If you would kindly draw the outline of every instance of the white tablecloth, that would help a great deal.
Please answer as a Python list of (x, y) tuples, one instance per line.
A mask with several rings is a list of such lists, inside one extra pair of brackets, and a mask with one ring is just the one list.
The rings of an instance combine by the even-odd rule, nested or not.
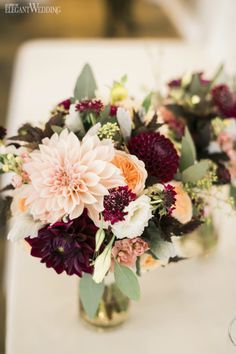
[[(58, 276), (52, 269), (48, 270), (36, 259), (27, 254), (27, 250), (20, 244), (10, 245), (8, 254), (7, 285), (7, 323), (6, 354), (13, 354), (102, 354), (114, 353), (147, 354), (225, 354), (235, 353), (235, 348), (230, 342), (227, 335), (229, 323), (236, 314), (236, 280), (235, 276), (236, 258), (236, 244), (235, 221), (231, 217), (221, 223), (220, 232), (222, 237), (217, 252), (206, 261), (194, 260), (171, 265), (164, 269), (159, 269), (142, 277), (142, 298), (140, 302), (133, 304), (130, 320), (121, 328), (111, 333), (96, 333), (86, 328), (78, 319), (78, 281), (77, 277)], [(167, 79), (183, 73), (187, 69), (212, 68), (205, 60), (201, 48), (173, 42), (162, 42), (116, 41), (110, 42), (56, 41), (32, 41), (22, 47), (17, 58), (10, 101), (8, 127), (11, 134), (23, 121), (41, 121), (47, 118), (48, 112), (55, 103), (71, 95), (76, 78), (84, 63), (88, 61), (93, 67), (99, 85), (110, 85), (112, 80), (120, 78), (124, 73), (128, 73), (129, 79), (128, 86), (134, 94), (140, 94), (144, 85), (152, 89)]]

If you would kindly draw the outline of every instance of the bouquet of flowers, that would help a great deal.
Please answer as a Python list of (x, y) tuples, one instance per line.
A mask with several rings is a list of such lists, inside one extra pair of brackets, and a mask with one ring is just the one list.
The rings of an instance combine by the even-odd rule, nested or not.
[[(125, 85), (126, 77), (113, 83), (107, 99), (101, 99), (90, 65), (86, 64), (77, 80), (73, 96), (57, 104), (45, 125), (33, 126), (29, 123), (23, 125), (16, 136), (5, 138), (5, 130), (1, 129), (1, 144), (0, 167), (1, 173), (11, 173), (11, 185), (6, 188), (13, 221), (7, 238), (13, 241), (24, 240), (29, 244), (31, 255), (59, 274), (63, 272), (80, 277), (80, 291), (82, 304), (90, 317), (94, 317), (104, 290), (104, 279), (109, 274), (113, 274), (116, 285), (122, 293), (131, 299), (138, 300), (140, 296), (138, 277), (145, 270), (158, 264), (164, 265), (181, 260), (176, 253), (174, 240), (194, 230), (205, 221), (205, 207), (207, 203), (203, 191), (208, 190), (215, 184), (229, 182), (229, 169), (233, 161), (231, 157), (232, 151), (225, 140), (226, 131), (219, 132), (219, 126), (223, 129), (225, 120), (235, 114), (236, 107), (234, 99), (225, 105), (225, 97), (234, 96), (225, 88), (214, 88), (211, 92), (211, 100), (202, 102), (198, 89), (208, 96), (210, 84), (199, 74), (193, 75), (188, 85), (183, 85), (180, 79), (169, 84), (170, 89), (166, 104), (160, 110), (161, 121), (152, 105), (152, 94), (147, 95), (141, 103), (129, 96)], [(213, 139), (217, 140), (220, 152), (213, 152), (211, 146)], [(168, 135), (163, 127), (169, 127)]]
[(214, 184), (221, 185), (227, 184), (231, 186), (231, 196), (235, 198), (236, 172), (236, 93), (235, 86), (233, 81), (228, 84), (220, 82), (223, 68), (222, 65), (211, 79), (206, 79), (202, 72), (187, 74), (181, 78), (175, 79), (168, 83), (168, 92), (167, 97), (163, 97), (162, 104), (159, 110), (159, 117), (168, 127), (168, 136), (177, 144), (181, 142), (184, 135), (185, 127), (188, 127), (195, 144), (198, 159), (208, 159), (215, 165), (217, 180)]

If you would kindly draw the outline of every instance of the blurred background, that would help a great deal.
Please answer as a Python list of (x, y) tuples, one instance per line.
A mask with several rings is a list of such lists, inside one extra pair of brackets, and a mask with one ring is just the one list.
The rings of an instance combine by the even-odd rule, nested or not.
[[(35, 1), (38, 2), (61, 7), (58, 14), (40, 14), (36, 13), (22, 14), (12, 14), (6, 12), (6, 3), (28, 3), (33, 1), (16, 1), (0, 0), (0, 126), (6, 123), (7, 107), (15, 56), (20, 45), (25, 41), (40, 38), (82, 38), (86, 39), (93, 38), (143, 38), (166, 39), (182, 39), (186, 41), (202, 43), (203, 47), (208, 49), (210, 55), (216, 61), (223, 60), (227, 62), (230, 70), (235, 71), (236, 53), (236, 47), (234, 38), (235, 28), (234, 21), (236, 0), (99, 0), (61, 0)], [(4, 352), (5, 299), (2, 290), (0, 296), (0, 354)], [(1, 285), (3, 281), (4, 255), (5, 244), (4, 235), (0, 237), (0, 269)]]

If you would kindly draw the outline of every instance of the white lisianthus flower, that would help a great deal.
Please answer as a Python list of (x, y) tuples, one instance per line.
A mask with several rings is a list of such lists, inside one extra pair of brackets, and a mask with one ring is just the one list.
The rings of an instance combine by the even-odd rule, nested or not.
[(125, 217), (125, 221), (120, 221), (112, 225), (112, 231), (115, 236), (119, 239), (125, 238), (129, 238), (131, 239), (142, 235), (144, 229), (148, 224), (149, 219), (153, 216), (152, 215), (150, 200), (151, 201), (149, 197), (145, 195), (142, 195), (132, 202), (123, 210), (128, 213)]
[(125, 140), (130, 138), (132, 127), (132, 119), (130, 114), (129, 111), (128, 111), (122, 107), (119, 107), (117, 111), (117, 120), (119, 124), (121, 132), (122, 135)]
[(102, 282), (105, 276), (109, 270), (111, 265), (111, 259), (112, 245), (114, 238), (110, 241), (110, 242), (105, 248), (101, 254), (96, 258), (94, 265), (94, 269), (93, 280), (97, 283), (98, 283)]
[(65, 126), (71, 131), (73, 132), (77, 132), (80, 131), (84, 133), (85, 132), (82, 120), (80, 116), (80, 113), (76, 110), (76, 106), (75, 104), (71, 104), (70, 107), (69, 112), (66, 116), (65, 122)]

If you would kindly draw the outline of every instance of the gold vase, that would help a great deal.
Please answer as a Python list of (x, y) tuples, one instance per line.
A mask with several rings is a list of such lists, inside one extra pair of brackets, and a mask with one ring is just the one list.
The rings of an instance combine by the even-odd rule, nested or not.
[(80, 300), (80, 315), (84, 322), (98, 330), (107, 330), (115, 328), (121, 325), (128, 319), (129, 313), (130, 301), (118, 288), (115, 283), (110, 284), (105, 286), (104, 292), (99, 304), (98, 309), (94, 318), (89, 318), (85, 311)]
[(207, 256), (213, 252), (216, 248), (219, 240), (218, 233), (212, 222), (211, 223), (202, 225), (195, 231), (180, 238), (180, 244), (181, 254), (186, 257), (203, 257)]

